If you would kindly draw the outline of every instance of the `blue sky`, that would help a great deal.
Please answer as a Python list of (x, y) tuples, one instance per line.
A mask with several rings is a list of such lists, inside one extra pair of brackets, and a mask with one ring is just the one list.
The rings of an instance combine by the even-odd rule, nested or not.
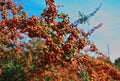
[[(59, 8), (59, 12), (64, 12), (69, 14), (72, 22), (78, 18), (78, 11), (85, 12), (83, 13), (88, 14), (95, 10), (99, 5), (101, 3), (102, 3), (102, 7), (100, 9), (96, 14), (96, 15), (91, 18), (89, 22), (90, 22), (90, 25), (87, 24), (79, 25), (80, 28), (86, 29), (88, 30), (93, 27), (97, 25), (102, 22), (103, 24), (103, 26), (101, 28), (94, 32), (90, 38), (97, 46), (99, 50), (105, 53), (107, 53), (107, 44), (109, 44), (110, 48), (110, 57), (113, 62), (115, 60), (113, 59), (120, 57), (120, 9), (119, 11), (120, 5), (120, 0), (56, 0), (56, 4), (63, 5), (65, 6), (61, 8)], [(40, 15), (42, 11), (45, 7), (45, 0), (21, 0), (23, 1), (17, 0), (13, 0), (18, 2), (18, 4), (24, 3), (23, 4), (25, 7), (25, 9), (29, 14), (30, 17), (33, 14), (39, 16), (41, 16)]]

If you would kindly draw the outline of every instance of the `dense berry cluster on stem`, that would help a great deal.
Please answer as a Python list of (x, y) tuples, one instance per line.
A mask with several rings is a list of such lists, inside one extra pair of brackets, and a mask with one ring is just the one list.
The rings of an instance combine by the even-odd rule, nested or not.
[[(97, 26), (93, 28), (87, 33), (84, 31), (74, 26), (76, 25), (71, 24), (68, 14), (61, 13), (60, 15), (58, 12), (57, 7), (54, 0), (46, 0), (46, 3), (47, 7), (41, 15), (40, 17), (36, 17), (34, 14), (32, 17), (28, 17), (28, 14), (24, 11), (24, 7), (21, 5), (17, 6), (17, 3), (16, 3), (11, 0), (0, 0), (0, 54), (0, 81), (54, 81), (103, 81), (120, 80), (120, 72), (114, 67), (112, 65), (108, 60), (103, 53), (99, 52), (95, 44), (92, 43), (88, 38), (95, 30), (99, 28), (103, 24), (100, 24)], [(96, 53), (101, 57), (97, 58), (91, 57), (86, 54), (82, 54), (82, 50), (86, 53), (88, 52), (92, 52)], [(27, 42), (24, 41), (28, 39), (31, 39)], [(81, 24), (82, 21), (76, 23)], [(102, 61), (98, 59), (103, 58)], [(86, 50), (83, 48), (87, 48)]]

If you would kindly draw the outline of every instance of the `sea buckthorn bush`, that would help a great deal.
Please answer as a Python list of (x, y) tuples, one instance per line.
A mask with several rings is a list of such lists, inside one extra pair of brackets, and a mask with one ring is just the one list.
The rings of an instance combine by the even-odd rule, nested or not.
[[(0, 0), (0, 81), (119, 81), (120, 79), (120, 72), (118, 71), (107, 57), (97, 49), (96, 45), (92, 43), (89, 39), (89, 37), (95, 30), (99, 28), (103, 24), (99, 24), (99, 25), (94, 27), (87, 33), (83, 30), (78, 28), (77, 25), (86, 22), (87, 18), (86, 16), (79, 19), (73, 23), (71, 23), (69, 15), (64, 13), (58, 13), (57, 7), (54, 0), (45, 0), (46, 2), (46, 8), (43, 12), (40, 17), (36, 17), (35, 15), (32, 15), (32, 17), (28, 17), (28, 13), (24, 11), (24, 8), (22, 4), (18, 6), (16, 2), (14, 2), (11, 0)], [(89, 56), (88, 52), (92, 52), (97, 54), (98, 58)], [(28, 38), (29, 42), (25, 42)], [(84, 48), (86, 48), (87, 47), (86, 51)]]

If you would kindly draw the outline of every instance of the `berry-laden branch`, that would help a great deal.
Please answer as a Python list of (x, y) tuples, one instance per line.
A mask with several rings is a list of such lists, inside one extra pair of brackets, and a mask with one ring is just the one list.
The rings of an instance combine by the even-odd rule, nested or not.
[[(98, 26), (93, 27), (87, 34), (83, 29), (78, 29), (77, 25), (86, 22), (86, 20), (93, 16), (99, 9), (101, 7), (101, 3), (99, 6), (95, 11), (90, 14), (86, 16), (86, 15), (80, 13), (81, 17), (73, 23), (71, 24), (70, 18), (68, 14), (62, 13), (58, 13), (57, 7), (55, 3), (55, 0), (45, 0), (46, 2), (46, 8), (43, 12), (39, 18), (34, 15), (31, 17), (28, 16), (29, 13), (25, 12), (23, 5), (17, 5), (17, 3), (11, 0), (0, 0), (0, 54), (0, 81), (7, 81), (5, 80), (14, 81), (103, 81), (120, 80), (120, 73), (114, 66), (108, 57), (104, 56), (103, 52), (99, 52), (96, 45), (92, 43), (89, 39), (89, 37), (94, 31), (102, 26), (102, 23), (98, 24)], [(89, 52), (97, 53), (100, 57), (93, 57), (89, 56)]]

